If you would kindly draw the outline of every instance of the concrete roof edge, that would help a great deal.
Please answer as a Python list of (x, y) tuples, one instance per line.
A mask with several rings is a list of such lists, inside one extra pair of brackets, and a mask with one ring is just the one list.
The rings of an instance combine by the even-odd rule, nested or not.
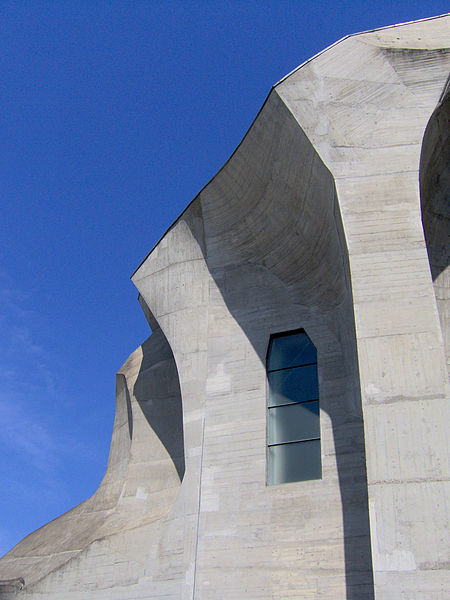
[(168, 233), (178, 222), (186, 212), (213, 180), (227, 165), (231, 160), (242, 144), (250, 130), (265, 106), (270, 96), (275, 89), (279, 85), (297, 71), (316, 58), (349, 38), (373, 32), (393, 28), (423, 21), (428, 21), (450, 16), (450, 12), (439, 15), (381, 27), (355, 33), (347, 35), (332, 44), (319, 52), (301, 64), (272, 86), (264, 102), (253, 120), (239, 143), (233, 152), (222, 166), (208, 181), (200, 190), (179, 215), (169, 226), (159, 238), (135, 269), (129, 278), (132, 279), (150, 255)]
[(164, 238), (167, 234), (178, 222), (195, 201), (199, 198), (202, 193), (223, 169), (225, 169), (228, 164), (232, 159), (243, 143), (249, 132), (262, 111), (266, 105), (275, 87), (273, 85), (259, 110), (239, 143), (225, 162), (214, 175), (213, 175), (188, 204), (179, 215), (169, 226), (159, 238), (133, 272), (130, 277), (131, 280), (153, 251)]
[(366, 30), (346, 35), (314, 55), (302, 63), (273, 85), (273, 89), (275, 88), (296, 72), (324, 53), (327, 52), (337, 45), (350, 38), (366, 34), (412, 24), (422, 22), (434, 20), (450, 16), (450, 12), (434, 16), (395, 24)]

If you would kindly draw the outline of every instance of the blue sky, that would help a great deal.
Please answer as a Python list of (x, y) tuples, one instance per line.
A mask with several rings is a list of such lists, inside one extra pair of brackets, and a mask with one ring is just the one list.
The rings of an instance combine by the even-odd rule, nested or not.
[(106, 466), (114, 413), (115, 372), (149, 332), (129, 276), (172, 221), (224, 163), (245, 134), (273, 84), (312, 55), (349, 33), (444, 13), (449, 7), (445, 1), (341, 2), (282, 1), (176, 2), (42, 1), (2, 2), (0, 6), (0, 126), (1, 130), (0, 171), (0, 555), (25, 535), (94, 493)]

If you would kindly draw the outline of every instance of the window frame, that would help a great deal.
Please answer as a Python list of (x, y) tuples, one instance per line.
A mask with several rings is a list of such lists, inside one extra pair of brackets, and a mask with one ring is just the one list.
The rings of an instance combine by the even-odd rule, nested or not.
[[(320, 417), (320, 393), (318, 375), (318, 365), (317, 348), (304, 328), (297, 328), (297, 329), (279, 332), (270, 334), (266, 355), (266, 362), (265, 366), (266, 370), (266, 485), (271, 487), (291, 483), (297, 483), (322, 479), (322, 451)], [(296, 479), (291, 479), (287, 481), (271, 482), (270, 477), (271, 467), (270, 448), (306, 443), (310, 442), (318, 442), (318, 463), (317, 476), (307, 476)], [(306, 404), (317, 403), (317, 436), (311, 437), (300, 436), (300, 438), (283, 441), (270, 442), (270, 411), (274, 409)], [(280, 404), (271, 404), (271, 390), (269, 380), (269, 374), (284, 371), (291, 371), (309, 366), (316, 366), (315, 375), (317, 379), (317, 392), (316, 397), (303, 400), (296, 400)], [(301, 334), (305, 335), (309, 343), (313, 347), (315, 354), (315, 362), (311, 362), (296, 364), (269, 369), (269, 361), (274, 339), (292, 336)]]

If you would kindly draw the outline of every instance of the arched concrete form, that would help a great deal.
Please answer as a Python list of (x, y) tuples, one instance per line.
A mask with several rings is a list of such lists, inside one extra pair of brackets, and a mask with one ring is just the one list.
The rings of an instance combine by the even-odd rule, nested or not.
[[(420, 216), (419, 163), (425, 128), (438, 102), (450, 69), (449, 15), (346, 37), (294, 71), (274, 87), (238, 149), (159, 241), (132, 276), (153, 334), (128, 360), (118, 374), (117, 412), (108, 471), (95, 497), (26, 538), (0, 561), (0, 579), (25, 578), (25, 588), (2, 597), (55, 600), (162, 600), (259, 600), (296, 598), (322, 600), (446, 599), (449, 586), (446, 514), (449, 475), (447, 446), (448, 382), (443, 341)], [(305, 330), (316, 351), (313, 362), (319, 378), (320, 409), (321, 478), (267, 486), (267, 393), (266, 352), (271, 335)], [(437, 116), (425, 136), (422, 168), (425, 229), (429, 246), (437, 247), (435, 165), (444, 159), (444, 146), (432, 132), (441, 121)]]
[[(171, 343), (180, 375), (185, 423), (197, 423), (186, 454), (200, 447), (201, 452), (187, 468), (197, 474), (186, 489), (196, 510), (192, 525), (195, 544), (186, 549), (196, 577), (185, 585), (186, 597), (222, 598), (225, 588), (229, 598), (253, 598), (294, 593), (299, 597), (312, 585), (320, 598), (373, 598), (363, 427), (348, 258), (333, 178), (296, 122), (276, 93), (272, 93), (236, 153), (193, 203), (132, 278)], [(270, 334), (305, 327), (318, 350), (322, 420), (323, 479), (272, 487), (266, 486), (266, 355)]]
[[(109, 458), (106, 473), (96, 493), (88, 500), (28, 536), (0, 560), (0, 580), (18, 578), (0, 586), (0, 598), (12, 598), (18, 591), (23, 577), (26, 586), (20, 593), (19, 598), (88, 598), (91, 593), (102, 599), (111, 593), (111, 588), (120, 587), (124, 590), (138, 586), (140, 579), (145, 578), (149, 564), (157, 565), (172, 581), (173, 586), (181, 566), (172, 571), (166, 567), (164, 555), (157, 556), (164, 546), (165, 529), (176, 504), (184, 471), (184, 457), (181, 400), (177, 373), (171, 350), (161, 330), (157, 328), (143, 345), (137, 349), (118, 372), (116, 380), (116, 413)], [(158, 597), (162, 597), (168, 586), (153, 585)], [(147, 544), (146, 539), (160, 540), (155, 544)], [(171, 557), (171, 566), (177, 561)]]
[(450, 271), (449, 267), (450, 257), (450, 82), (447, 83), (439, 103), (432, 115), (426, 129), (422, 146), (420, 170), (420, 183), (422, 219), (428, 255), (442, 331), (446, 348), (447, 362), (450, 369)]

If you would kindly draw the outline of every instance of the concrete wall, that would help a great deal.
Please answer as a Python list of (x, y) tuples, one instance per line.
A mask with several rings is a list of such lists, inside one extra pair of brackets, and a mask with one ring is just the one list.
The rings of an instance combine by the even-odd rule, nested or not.
[[(118, 373), (117, 413), (107, 474), (94, 497), (26, 538), (0, 561), (0, 579), (25, 578), (23, 591), (18, 581), (0, 585), (0, 598), (221, 600), (292, 599), (444, 599), (449, 588), (445, 496), (448, 468), (445, 428), (448, 418), (448, 385), (444, 339), (448, 330), (442, 262), (445, 231), (439, 207), (444, 206), (448, 128), (444, 89), (450, 65), (449, 16), (370, 32), (346, 38), (296, 70), (274, 87), (250, 130), (229, 161), (173, 225), (133, 275), (142, 307), (154, 332)], [(266, 428), (267, 390), (265, 360), (270, 334), (303, 327), (318, 350), (322, 479), (274, 486), (266, 486)], [(421, 220), (423, 211), (428, 255)]]
[[(117, 375), (117, 392), (116, 415), (107, 472), (96, 494), (90, 499), (28, 536), (0, 560), (0, 580), (23, 576), (27, 586), (17, 594), (19, 598), (52, 598), (64, 600), (83, 600), (87, 598), (138, 598), (142, 597), (177, 598), (183, 567), (175, 551), (179, 536), (173, 534), (171, 521), (182, 503), (180, 495), (181, 478), (184, 473), (184, 452), (181, 401), (177, 372), (172, 353), (161, 330), (156, 329), (147, 341), (132, 354)], [(12, 586), (0, 586), (0, 599), (15, 597)]]
[(309, 62), (278, 85), (276, 90), (290, 108), (329, 169), (334, 174), (348, 247), (354, 301), (365, 432), (372, 546), (376, 598), (445, 598), (450, 587), (446, 567), (448, 556), (445, 507), (448, 494), (448, 453), (446, 429), (448, 422), (448, 383), (443, 342), (422, 228), (419, 191), (419, 166), (422, 142), (428, 121), (439, 101), (449, 73), (450, 53), (449, 16), (351, 37)]
[[(346, 246), (332, 177), (277, 94), (272, 94), (237, 152), (168, 233), (132, 278), (161, 326), (173, 350), (180, 377), (184, 412), (187, 470), (191, 478), (182, 482), (192, 501), (192, 548), (186, 548), (187, 572), (182, 598), (222, 598), (226, 588), (228, 598), (306, 598), (371, 597), (371, 569), (363, 431), (352, 305)], [(265, 360), (270, 334), (304, 326), (318, 350), (320, 387), (323, 479), (272, 487), (266, 487), (266, 412), (267, 402)]]

